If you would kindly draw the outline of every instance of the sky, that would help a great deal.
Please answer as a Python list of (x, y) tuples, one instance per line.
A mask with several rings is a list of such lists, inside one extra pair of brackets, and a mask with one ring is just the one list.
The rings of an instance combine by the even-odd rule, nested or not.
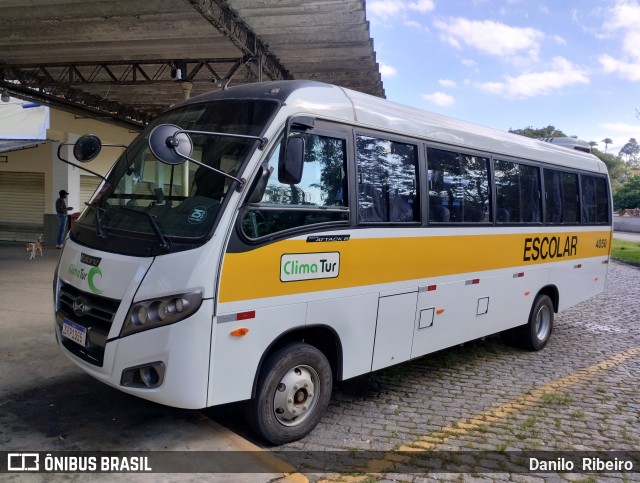
[(554, 126), (568, 135), (599, 143), (596, 147), (605, 152), (604, 138), (614, 141), (605, 149), (615, 155), (631, 137), (640, 139), (640, 30), (640, 0), (366, 0), (366, 12), (387, 99), (392, 101), (501, 130)]
[(0, 139), (47, 139), (46, 132), (49, 127), (49, 115), (48, 108), (41, 106), (37, 106), (30, 102), (12, 97), (8, 102), (0, 102)]

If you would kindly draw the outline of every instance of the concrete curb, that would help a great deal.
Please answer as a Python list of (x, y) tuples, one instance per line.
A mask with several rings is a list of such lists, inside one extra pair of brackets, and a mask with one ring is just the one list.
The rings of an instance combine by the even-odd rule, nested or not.
[(215, 443), (217, 447), (214, 449), (224, 451), (243, 451), (250, 452), (253, 459), (252, 463), (263, 467), (263, 472), (268, 473), (275, 473), (283, 475), (275, 481), (290, 483), (308, 483), (308, 479), (303, 475), (297, 471), (297, 469), (288, 463), (278, 458), (275, 453), (267, 451), (245, 439), (223, 426), (213, 421), (202, 414), (198, 414), (198, 419), (211, 428), (214, 432)]

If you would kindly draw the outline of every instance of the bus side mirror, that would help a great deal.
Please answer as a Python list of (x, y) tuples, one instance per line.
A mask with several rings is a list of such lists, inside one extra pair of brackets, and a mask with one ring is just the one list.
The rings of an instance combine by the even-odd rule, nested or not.
[(278, 179), (280, 183), (287, 184), (296, 184), (300, 183), (302, 177), (305, 146), (305, 142), (303, 136), (294, 136), (287, 138), (281, 151), (278, 167)]
[(95, 159), (100, 153), (102, 146), (101, 140), (96, 135), (88, 134), (80, 137), (75, 143), (73, 149), (73, 156), (79, 161), (84, 163)]
[(278, 181), (284, 184), (298, 184), (301, 180), (303, 167), (305, 144), (304, 138), (300, 135), (291, 135), (293, 127), (304, 132), (315, 127), (315, 118), (308, 116), (290, 116), (286, 122), (284, 134), (279, 160), (278, 169)]
[(169, 165), (178, 165), (184, 163), (191, 154), (193, 149), (192, 141), (188, 134), (182, 131), (179, 126), (168, 124), (160, 124), (153, 129), (149, 135), (148, 143), (151, 151), (154, 156), (162, 162)]
[(273, 170), (273, 167), (270, 167), (265, 164), (261, 167), (261, 171), (257, 178), (250, 196), (248, 203), (257, 203), (261, 201), (264, 195), (268, 182), (270, 176)]

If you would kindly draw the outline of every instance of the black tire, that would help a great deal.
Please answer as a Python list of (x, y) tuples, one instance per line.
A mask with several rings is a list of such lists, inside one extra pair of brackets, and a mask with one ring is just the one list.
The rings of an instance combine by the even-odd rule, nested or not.
[(529, 317), (528, 323), (520, 327), (515, 328), (513, 334), (515, 342), (520, 346), (526, 349), (534, 351), (538, 351), (544, 348), (547, 344), (551, 336), (553, 330), (554, 312), (554, 306), (550, 297), (541, 293), (535, 298)]
[(250, 401), (247, 407), (249, 424), (258, 435), (271, 443), (279, 445), (300, 439), (313, 430), (322, 417), (329, 403), (332, 389), (332, 373), (330, 364), (322, 352), (309, 344), (299, 343), (291, 343), (277, 350), (266, 359), (260, 374), (255, 398)]

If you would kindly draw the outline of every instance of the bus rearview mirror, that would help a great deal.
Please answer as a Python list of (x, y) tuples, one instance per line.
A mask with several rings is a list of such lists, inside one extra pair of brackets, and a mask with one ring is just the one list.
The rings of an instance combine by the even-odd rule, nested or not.
[(182, 131), (180, 127), (169, 124), (160, 124), (153, 129), (149, 136), (149, 146), (153, 155), (163, 163), (171, 165), (178, 165), (184, 163), (187, 158), (191, 156), (193, 145), (192, 141), (188, 134)]
[(296, 184), (300, 183), (302, 177), (305, 145), (303, 136), (293, 136), (286, 139), (279, 159), (278, 172), (278, 179), (280, 183), (287, 184)]
[(91, 134), (87, 134), (80, 137), (75, 143), (73, 147), (73, 156), (79, 161), (84, 163), (95, 159), (100, 153), (102, 146), (101, 140), (95, 135)]

